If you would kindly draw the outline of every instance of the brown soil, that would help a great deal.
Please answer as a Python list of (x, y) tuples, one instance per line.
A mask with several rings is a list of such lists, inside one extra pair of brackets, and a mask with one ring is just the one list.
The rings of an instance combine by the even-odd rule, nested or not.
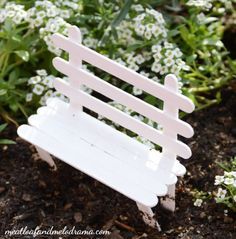
[[(4, 234), (5, 230), (16, 229), (26, 226), (33, 229), (38, 226), (45, 230), (52, 226), (56, 229), (61, 229), (66, 225), (69, 229), (75, 226), (77, 230), (104, 229), (113, 232), (108, 238), (116, 239), (131, 238), (170, 239), (174, 238), (191, 239), (232, 239), (236, 237), (235, 215), (229, 211), (228, 216), (224, 216), (224, 205), (218, 205), (212, 200), (207, 201), (200, 208), (193, 206), (193, 198), (190, 192), (196, 189), (208, 192), (215, 189), (214, 182), (214, 176), (223, 172), (215, 161), (227, 161), (236, 154), (236, 94), (231, 90), (226, 90), (223, 94), (223, 100), (220, 106), (216, 106), (191, 115), (186, 120), (192, 124), (195, 130), (195, 135), (192, 139), (187, 141), (193, 151), (192, 159), (182, 161), (187, 168), (188, 173), (178, 182), (176, 203), (177, 207), (175, 214), (170, 213), (159, 207), (155, 208), (156, 216), (162, 228), (162, 232), (158, 232), (146, 226), (142, 221), (134, 202), (100, 183), (65, 164), (57, 159), (58, 170), (55, 172), (50, 169), (47, 164), (39, 160), (35, 160), (37, 156), (32, 146), (26, 143), (17, 137), (14, 128), (10, 128), (3, 136), (16, 140), (17, 144), (6, 147), (0, 145), (0, 239), (7, 238)], [(90, 237), (86, 236), (61, 236), (61, 238), (106, 238), (101, 236)], [(32, 236), (14, 236), (10, 238), (32, 238)], [(51, 236), (45, 237), (39, 236), (35, 238), (60, 238)]]

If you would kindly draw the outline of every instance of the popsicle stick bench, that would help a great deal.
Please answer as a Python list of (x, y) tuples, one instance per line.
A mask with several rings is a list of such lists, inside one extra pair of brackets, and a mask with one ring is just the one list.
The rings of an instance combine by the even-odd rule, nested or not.
[[(55, 88), (69, 98), (71, 102), (67, 103), (53, 97), (47, 101), (47, 105), (38, 109), (37, 114), (30, 116), (28, 120), (29, 125), (23, 125), (18, 128), (18, 133), (20, 137), (35, 145), (41, 158), (52, 166), (56, 166), (50, 154), (56, 157), (135, 201), (143, 216), (144, 221), (151, 226), (160, 229), (158, 222), (154, 219), (152, 209), (158, 202), (158, 196), (166, 196), (161, 201), (163, 206), (173, 211), (175, 207), (175, 185), (178, 177), (185, 173), (185, 167), (176, 159), (177, 155), (187, 159), (192, 155), (189, 147), (177, 139), (177, 134), (190, 138), (193, 134), (193, 127), (178, 118), (179, 109), (189, 113), (194, 110), (194, 105), (189, 99), (178, 92), (178, 85), (177, 78), (171, 74), (166, 76), (164, 85), (155, 82), (82, 45), (80, 30), (73, 25), (69, 29), (69, 37), (65, 37), (59, 34), (53, 36), (54, 45), (69, 53), (69, 62), (58, 57), (54, 58), (53, 64), (56, 69), (69, 77), (69, 83), (57, 77), (54, 83)], [(134, 86), (164, 101), (163, 111), (159, 109), (82, 69), (82, 61), (89, 63)], [(148, 125), (81, 90), (83, 84), (113, 100), (122, 104), (163, 126), (162, 132)], [(83, 106), (111, 120), (162, 147), (161, 153), (124, 134), (84, 112)]]

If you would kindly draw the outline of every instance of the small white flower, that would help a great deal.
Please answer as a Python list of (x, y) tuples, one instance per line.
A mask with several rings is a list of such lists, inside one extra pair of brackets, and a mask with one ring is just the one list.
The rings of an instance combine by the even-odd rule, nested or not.
[(163, 75), (167, 73), (168, 73), (168, 67), (166, 66), (162, 66), (161, 71), (160, 69), (160, 74)]
[(60, 12), (60, 16), (65, 19), (70, 18), (71, 15), (69, 10), (61, 10)]
[(146, 39), (150, 40), (152, 36), (152, 34), (151, 30), (146, 30), (144, 35)]
[(48, 9), (47, 9), (46, 13), (48, 17), (53, 17), (57, 16), (58, 12), (57, 8), (56, 7), (52, 7)]
[(43, 80), (42, 83), (49, 88), (53, 88), (55, 86), (53, 85), (55, 77), (51, 75), (48, 75), (50, 76), (46, 76)]
[(141, 13), (143, 14), (138, 15), (134, 20), (139, 22), (142, 21), (145, 17), (145, 13)]
[(144, 57), (146, 61), (147, 59), (147, 61), (151, 59), (152, 57), (151, 53), (147, 51), (144, 51), (143, 53), (143, 57)]
[(169, 58), (173, 58), (174, 56), (174, 51), (172, 50), (168, 50), (165, 52), (165, 56)]
[(173, 44), (172, 44), (168, 42), (164, 42), (164, 46), (166, 49), (170, 49), (173, 48)]
[(162, 59), (162, 55), (161, 52), (156, 52), (153, 56), (153, 59), (154, 57), (155, 61), (160, 61), (158, 60)]
[(34, 21), (34, 26), (38, 27), (42, 25), (43, 24), (43, 20), (44, 19), (40, 18), (37, 17)]
[(177, 65), (173, 65), (170, 71), (177, 76), (178, 76), (181, 69), (181, 67)]
[(235, 178), (236, 178), (236, 171), (233, 171), (229, 172), (229, 174)]
[(145, 30), (145, 26), (144, 26), (140, 24), (139, 24), (135, 27), (135, 31), (137, 35), (142, 36), (144, 35)]
[(31, 77), (28, 82), (30, 84), (36, 84), (40, 82), (41, 82), (42, 78), (39, 76), (33, 76), (35, 77)]
[(151, 69), (152, 71), (157, 73), (161, 71), (162, 67), (160, 63), (159, 65), (159, 63), (155, 61), (152, 65)]
[(133, 9), (137, 12), (140, 12), (144, 10), (143, 6), (140, 4), (136, 4), (138, 5), (133, 5), (132, 8)]
[(199, 23), (202, 24), (203, 24), (206, 18), (205, 14), (202, 12), (196, 16)]
[(141, 95), (143, 92), (141, 89), (134, 87), (133, 88), (133, 94), (137, 96), (137, 95)]
[(215, 176), (215, 181), (214, 185), (218, 185), (224, 182), (224, 176), (217, 176), (219, 175)]
[(44, 96), (46, 100), (51, 97), (53, 97), (53, 91), (52, 90), (48, 90), (44, 95)]
[(160, 81), (160, 79), (156, 76), (155, 76), (151, 79), (154, 81), (159, 83)]
[(32, 100), (33, 94), (32, 93), (28, 93), (26, 96), (26, 102), (30, 102)]
[(59, 31), (59, 25), (55, 22), (56, 23), (51, 22), (48, 22), (47, 26), (46, 24), (46, 29), (51, 32), (54, 33)]
[(234, 202), (236, 202), (236, 195), (234, 196), (233, 197)]
[(157, 53), (155, 52), (160, 53), (162, 49), (162, 47), (160, 45), (153, 45), (151, 49), (153, 53)]
[(203, 200), (201, 199), (196, 199), (194, 203), (194, 206), (198, 207), (202, 207), (201, 206), (203, 202)]
[(180, 50), (179, 48), (175, 48), (173, 51), (173, 54), (177, 57), (181, 57), (183, 54)]
[(40, 99), (39, 103), (41, 104), (39, 105), (44, 105), (42, 106), (46, 105), (46, 100), (45, 96), (42, 96)]
[(222, 189), (223, 188), (219, 188), (216, 196), (221, 199), (224, 199), (227, 193), (227, 191)]
[(226, 178), (225, 177), (224, 182), (226, 185), (230, 185), (234, 183), (234, 179), (232, 178)]
[(98, 42), (97, 40), (89, 37), (87, 37), (87, 38), (83, 40), (84, 45), (90, 48), (95, 48)]
[(42, 69), (41, 70), (37, 70), (36, 73), (40, 76), (47, 76), (47, 74), (46, 70)]
[(144, 117), (140, 115), (136, 115), (132, 117), (136, 119), (138, 120), (141, 121), (145, 120), (144, 119)]
[(133, 69), (131, 70), (138, 71), (139, 70), (139, 66), (133, 63), (129, 65), (128, 64), (128, 68)]
[(224, 176), (226, 177), (230, 177), (231, 176), (231, 172), (224, 171)]
[(31, 91), (37, 95), (41, 95), (42, 94), (44, 90), (44, 86), (40, 85), (41, 84), (36, 84), (33, 89), (33, 90)]
[(43, 19), (47, 16), (46, 15), (45, 11), (40, 11), (36, 13), (36, 17), (39, 18)]
[(164, 62), (166, 66), (170, 67), (174, 65), (175, 61), (171, 58), (168, 58), (164, 59)]
[(136, 63), (141, 64), (145, 61), (144, 57), (140, 54), (136, 55), (138, 56), (134, 56), (136, 57), (134, 58), (136, 62)]
[(164, 32), (158, 27), (154, 25), (152, 28), (152, 34), (156, 37), (157, 37), (162, 33)]

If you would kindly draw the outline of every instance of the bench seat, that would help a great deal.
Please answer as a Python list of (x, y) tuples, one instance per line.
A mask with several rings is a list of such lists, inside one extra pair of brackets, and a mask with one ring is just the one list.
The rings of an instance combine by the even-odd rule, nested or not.
[(158, 201), (157, 196), (163, 196), (167, 194), (168, 185), (172, 185), (176, 183), (177, 179), (176, 175), (184, 175), (185, 169), (177, 160), (171, 170), (168, 170), (165, 165), (160, 163), (162, 159), (161, 154), (145, 145), (116, 130), (84, 112), (72, 113), (69, 104), (55, 98), (53, 98), (47, 101), (47, 106), (39, 108), (36, 114), (29, 117), (29, 125), (23, 125), (18, 128), (18, 134), (27, 141), (41, 148), (75, 168), (94, 178), (135, 201), (149, 207), (155, 206)]

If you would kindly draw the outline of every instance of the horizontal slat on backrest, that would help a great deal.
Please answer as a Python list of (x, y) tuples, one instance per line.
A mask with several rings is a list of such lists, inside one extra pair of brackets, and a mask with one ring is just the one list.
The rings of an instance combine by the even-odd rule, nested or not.
[[(141, 75), (102, 55), (80, 44), (75, 42), (70, 39), (58, 34), (54, 34), (52, 38), (53, 41), (56, 46), (72, 54), (77, 51), (80, 57), (85, 61), (113, 75), (126, 82), (131, 84), (136, 87), (143, 90), (148, 93), (164, 101), (173, 102), (173, 106), (178, 108), (188, 113), (190, 113), (194, 110), (194, 106), (192, 102), (186, 97), (182, 95), (172, 91), (166, 88), (160, 84), (158, 84), (144, 76)], [(175, 103), (178, 102), (178, 105)]]
[(80, 80), (73, 82), (75, 87), (77, 82), (77, 89), (79, 89), (81, 83), (86, 85), (96, 91), (97, 91), (113, 100), (114, 100), (126, 106), (160, 124), (164, 127), (167, 127), (178, 133), (183, 136), (187, 137), (191, 137), (193, 134), (193, 130), (191, 126), (181, 120), (172, 118), (157, 108), (147, 103), (140, 99), (129, 94), (122, 90), (91, 74), (79, 68), (77, 68), (71, 65), (66, 61), (60, 58), (54, 58), (53, 63), (54, 67), (59, 71), (68, 76), (72, 76), (74, 80), (77, 77)]
[(163, 147), (170, 149), (178, 155), (184, 158), (189, 158), (191, 155), (191, 151), (188, 146), (181, 142), (167, 137), (160, 132), (134, 118), (115, 108), (111, 106), (80, 90), (75, 89), (71, 87), (68, 83), (61, 79), (57, 78), (54, 84), (56, 89), (72, 99), (76, 99), (80, 102), (86, 107), (98, 113), (111, 120), (116, 122), (122, 126), (142, 136)]

